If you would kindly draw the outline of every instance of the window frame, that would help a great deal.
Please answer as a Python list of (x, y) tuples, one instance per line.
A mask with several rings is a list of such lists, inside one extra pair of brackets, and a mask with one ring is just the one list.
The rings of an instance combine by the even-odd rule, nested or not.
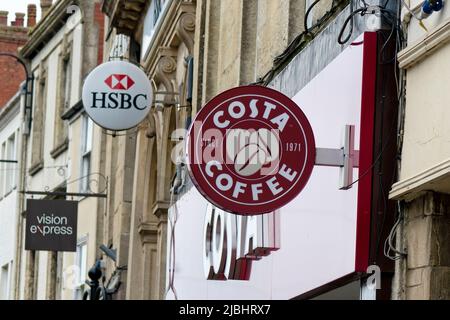
[[(74, 299), (78, 300), (82, 297), (85, 285), (85, 281), (87, 280), (88, 272), (88, 235), (78, 239), (77, 241), (75, 257), (75, 265), (78, 269), (79, 273), (77, 275), (77, 282), (73, 290)], [(82, 273), (84, 269), (84, 274)]]
[[(39, 74), (37, 78), (37, 85), (35, 90), (36, 94), (36, 98), (33, 109), (32, 134), (33, 137), (31, 143), (31, 167), (28, 173), (32, 176), (42, 169), (44, 164), (44, 139), (46, 123), (45, 119), (47, 99), (48, 84), (47, 81), (47, 61), (42, 61), (39, 67)], [(36, 141), (37, 137), (40, 140)]]
[[(146, 11), (144, 15), (143, 26), (143, 30), (141, 38), (141, 44), (142, 42), (141, 51), (141, 59), (145, 60), (152, 46), (152, 44), (155, 38), (155, 34), (160, 31), (159, 30), (170, 5), (174, 0), (156, 0), (152, 0), (148, 6)], [(157, 1), (161, 4), (157, 15), (155, 15), (156, 7), (154, 4)], [(148, 27), (151, 26), (151, 28)]]
[(70, 109), (71, 105), (73, 66), (73, 40), (71, 34), (66, 34), (62, 41), (61, 48), (59, 53), (57, 77), (58, 80), (54, 121), (53, 145), (53, 149), (50, 153), (54, 159), (68, 149), (68, 123), (61, 118), (65, 112)]
[[(1, 162), (0, 165), (0, 199), (3, 199), (6, 193), (5, 191), (6, 187), (6, 163)], [(6, 147), (7, 141), (3, 141), (0, 145), (0, 159), (5, 159), (6, 155)]]
[[(93, 144), (93, 136), (94, 126), (93, 122), (87, 114), (83, 112), (82, 117), (82, 134), (80, 158), (80, 177), (83, 179), (80, 179), (80, 184), (79, 188), (81, 193), (90, 191), (89, 188), (89, 176), (91, 173), (91, 159)], [(87, 171), (85, 171), (85, 163), (87, 163)]]
[[(5, 178), (4, 187), (4, 195), (6, 196), (10, 193), (15, 189), (17, 185), (15, 168), (13, 163), (6, 163), (4, 167), (5, 168), (4, 173)], [(9, 160), (16, 160), (17, 152), (17, 139), (16, 132), (12, 133), (5, 142), (6, 144), (6, 154), (4, 159)], [(11, 142), (12, 140), (12, 154), (11, 151)]]

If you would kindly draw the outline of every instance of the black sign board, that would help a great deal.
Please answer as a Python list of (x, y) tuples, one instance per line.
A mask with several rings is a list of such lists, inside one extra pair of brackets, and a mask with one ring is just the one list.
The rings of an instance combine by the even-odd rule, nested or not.
[(58, 200), (32, 200), (27, 200), (26, 225), (26, 229), (25, 250), (31, 250), (54, 251), (63, 251), (72, 252), (76, 251), (77, 231), (77, 214), (78, 202), (74, 201)]

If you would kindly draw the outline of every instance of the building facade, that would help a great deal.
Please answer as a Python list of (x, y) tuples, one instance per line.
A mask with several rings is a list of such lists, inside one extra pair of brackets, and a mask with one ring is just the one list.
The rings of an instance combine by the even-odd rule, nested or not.
[(0, 282), (0, 300), (6, 300), (13, 299), (14, 289), (14, 270), (16, 266), (15, 254), (17, 239), (17, 224), (19, 217), (18, 206), (18, 193), (20, 181), (20, 163), (19, 159), (22, 152), (21, 148), (22, 134), (21, 126), (22, 120), (22, 101), (20, 91), (1, 109), (0, 116), (0, 144), (1, 148), (0, 159), (0, 224), (1, 228), (0, 260), (1, 269)]
[[(122, 284), (115, 298), (142, 299), (163, 299), (166, 291), (166, 263), (167, 213), (171, 200), (170, 188), (175, 171), (172, 152), (173, 147), (180, 137), (173, 137), (172, 133), (178, 128), (186, 128), (186, 122), (191, 109), (192, 59), (194, 55), (194, 34), (196, 23), (197, 1), (120, 1), (104, 1), (103, 9), (108, 17), (109, 50), (104, 59), (124, 58), (141, 65), (152, 82), (154, 93), (154, 105), (147, 119), (136, 128), (116, 137), (111, 135), (107, 136), (105, 160), (106, 173), (110, 178), (110, 186), (107, 213), (105, 220), (105, 238), (117, 250), (118, 266), (127, 266), (127, 271), (122, 273), (121, 280)], [(121, 43), (127, 43), (126, 52), (116, 55)], [(111, 266), (107, 272), (111, 273), (115, 269)]]
[(448, 116), (448, 93), (445, 88), (449, 75), (448, 55), (450, 51), (448, 41), (450, 37), (450, 9), (446, 2), (441, 10), (432, 12), (428, 17), (422, 20), (422, 27), (419, 19), (423, 1), (408, 1), (409, 11), (405, 7), (402, 12), (402, 22), (407, 33), (407, 40), (403, 49), (398, 56), (399, 67), (404, 71), (404, 97), (399, 134), (401, 151), (400, 172), (399, 178), (390, 191), (390, 197), (398, 201), (398, 219), (399, 223), (396, 246), (399, 259), (396, 264), (396, 276), (393, 299), (449, 299), (450, 273), (450, 218), (448, 204), (448, 164), (449, 154), (447, 146), (448, 136), (447, 122)]
[(1, 231), (0, 258), (1, 271), (0, 290), (0, 299), (14, 299), (15, 289), (15, 270), (17, 266), (16, 252), (17, 234), (17, 225), (20, 213), (18, 209), (19, 193), (21, 182), (20, 168), (22, 164), (20, 160), (22, 152), (22, 135), (23, 107), (22, 88), (25, 78), (24, 66), (18, 63), (17, 58), (20, 47), (24, 45), (28, 38), (28, 31), (36, 24), (36, 5), (29, 5), (26, 20), (24, 13), (15, 13), (15, 21), (8, 22), (8, 12), (0, 11), (0, 68), (3, 75), (2, 88), (0, 94), (0, 133), (2, 144), (0, 156), (0, 192)]
[[(178, 260), (178, 265), (172, 265), (173, 252), (191, 242), (201, 252), (202, 243), (192, 242), (194, 234), (183, 233), (177, 236), (178, 247), (172, 248), (174, 228), (174, 211), (177, 205), (194, 201), (190, 209), (184, 207), (182, 215), (198, 214), (197, 205), (204, 202), (189, 193), (194, 189), (183, 164), (183, 145), (189, 125), (198, 110), (215, 95), (232, 87), (254, 83), (274, 87), (292, 98), (304, 88), (354, 41), (368, 28), (365, 18), (355, 21), (354, 31), (342, 46), (337, 40), (341, 29), (347, 17), (360, 7), (350, 7), (346, 1), (310, 4), (302, 1), (236, 1), (229, 1), (132, 1), (104, 1), (103, 10), (108, 15), (105, 60), (120, 58), (139, 64), (147, 73), (154, 86), (154, 105), (147, 120), (137, 128), (121, 134), (111, 132), (107, 138), (105, 160), (106, 175), (111, 179), (104, 232), (109, 246), (118, 250), (118, 264), (108, 266), (108, 274), (112, 273), (118, 266), (127, 268), (121, 274), (122, 285), (116, 298), (162, 299), (173, 298), (174, 278), (173, 270), (184, 269), (183, 261), (188, 264), (197, 263), (195, 256)], [(364, 235), (366, 243), (365, 264), (379, 265), (385, 290), (374, 297), (382, 298), (389, 297), (393, 266), (383, 255), (379, 242), (385, 238), (391, 222), (393, 204), (382, 207), (394, 172), (388, 158), (395, 150), (395, 143), (390, 145), (383, 158), (376, 153), (385, 142), (383, 121), (394, 121), (396, 106), (389, 92), (389, 102), (385, 102), (386, 88), (379, 83), (394, 85), (394, 61), (388, 63), (390, 72), (382, 68), (383, 63), (374, 65), (376, 78), (372, 88), (375, 103), (387, 107), (388, 112), (376, 115), (372, 121), (375, 129), (372, 134), (381, 134), (366, 169), (374, 179), (366, 182), (372, 207), (368, 208)], [(293, 294), (303, 298), (317, 296), (331, 289), (321, 286), (318, 292), (313, 285), (308, 292), (300, 290)], [(384, 51), (389, 44), (387, 30), (377, 34), (376, 52)], [(349, 277), (331, 287), (344, 287), (356, 279)], [(355, 296), (361, 299), (364, 281), (356, 285)], [(225, 297), (219, 288), (214, 297)], [(320, 57), (312, 52), (320, 49), (324, 53)], [(116, 49), (124, 47), (125, 51), (118, 55)], [(386, 174), (384, 180), (378, 178), (381, 171)], [(383, 82), (378, 82), (382, 74), (386, 75)], [(396, 4), (390, 10), (395, 13)], [(375, 163), (379, 172), (375, 175)]]
[[(381, 243), (385, 239), (392, 224), (393, 203), (388, 201), (386, 195), (395, 172), (391, 159), (395, 157), (395, 141), (389, 139), (384, 132), (389, 132), (387, 123), (395, 122), (397, 106), (394, 93), (390, 91), (395, 85), (395, 64), (393, 60), (384, 61), (384, 55), (394, 56), (393, 43), (388, 36), (395, 23), (384, 25), (379, 21), (374, 28), (367, 23), (369, 14), (364, 17), (356, 14), (368, 8), (344, 1), (313, 3), (299, 1), (197, 1), (196, 35), (194, 40), (193, 115), (212, 98), (224, 90), (241, 85), (257, 84), (273, 87), (298, 103), (309, 118), (316, 136), (317, 147), (339, 147), (340, 128), (331, 129), (349, 115), (344, 124), (355, 124), (362, 141), (354, 140), (360, 151), (360, 168), (354, 174), (355, 181), (347, 191), (339, 191), (337, 174), (339, 169), (315, 169), (307, 188), (291, 203), (273, 214), (279, 217), (279, 249), (261, 256), (253, 253), (270, 246), (262, 244), (258, 247), (249, 225), (257, 225), (265, 230), (264, 219), (237, 219), (236, 232), (249, 238), (244, 248), (234, 248), (238, 243), (229, 242), (230, 230), (221, 233), (229, 218), (217, 208), (210, 221), (206, 216), (211, 213), (208, 204), (188, 179), (179, 191), (178, 198), (169, 211), (168, 243), (176, 243), (168, 249), (167, 274), (167, 299), (228, 299), (257, 297), (264, 299), (310, 298), (367, 299), (389, 299), (394, 264), (383, 255)], [(234, 254), (237, 254), (235, 272), (243, 272), (242, 263), (251, 264), (251, 274), (240, 281), (228, 280), (224, 273)], [(369, 290), (366, 282), (369, 266), (378, 268), (382, 290)], [(345, 41), (341, 31), (352, 16), (353, 30)], [(339, 208), (320, 202), (321, 196), (340, 204)], [(396, 16), (396, 2), (384, 8)], [(344, 63), (352, 53), (354, 63)], [(365, 46), (359, 57), (356, 52), (361, 45)], [(369, 3), (379, 8), (383, 5), (377, 1)], [(342, 221), (352, 222), (349, 226), (343, 226)], [(237, 274), (227, 273), (233, 280)], [(343, 216), (339, 216), (340, 207), (344, 210)], [(322, 230), (326, 235), (319, 236), (318, 230)]]
[[(9, 77), (0, 99), (0, 165), (0, 299), (88, 299), (91, 266), (100, 267), (103, 283), (114, 299), (449, 299), (450, 268), (447, 127), (446, 91), (450, 30), (450, 10), (446, 7), (423, 17), (422, 2), (385, 1), (231, 0), (41, 0), (42, 18), (36, 25), (36, 7), (28, 6), (28, 28), (24, 26), (24, 15), (17, 14), (12, 26), (7, 26), (6, 13), (0, 11), (0, 51), (19, 52), (34, 76), (32, 114), (27, 113), (19, 86), (25, 76), (8, 57), (0, 57), (0, 67), (21, 77)], [(215, 208), (196, 188), (187, 171), (184, 147), (189, 129), (196, 115), (213, 97), (230, 88), (247, 85), (265, 86), (278, 90), (299, 105), (311, 123), (318, 149), (344, 150), (344, 162), (351, 158), (351, 165), (325, 164), (319, 156), (308, 185), (292, 202), (277, 211), (257, 217), (240, 217)], [(119, 133), (99, 127), (86, 115), (81, 98), (84, 80), (95, 67), (103, 62), (125, 60), (137, 65), (146, 73), (154, 91), (150, 114), (136, 127)], [(25, 251), (27, 199), (71, 200), (78, 201), (77, 252)]]
[[(36, 22), (36, 5), (29, 5), (27, 13), (27, 21), (25, 25), (25, 13), (15, 13), (15, 21), (11, 21), (10, 26), (8, 23), (8, 11), (0, 11), (0, 53), (7, 54), (17, 55), (19, 48), (26, 43), (28, 30), (34, 26)], [(9, 56), (0, 56), (1, 73), (7, 75), (3, 81), (2, 90), (0, 94), (0, 106), (4, 106), (17, 92), (21, 83), (25, 78), (25, 73), (23, 67), (17, 63)]]
[[(101, 135), (90, 119), (83, 114), (80, 103), (83, 78), (101, 61), (103, 38), (103, 18), (98, 1), (71, 1), (61, 0), (52, 4), (52, 1), (41, 1), (42, 18), (31, 32), (29, 41), (24, 45), (20, 52), (24, 59), (28, 59), (35, 79), (33, 109), (30, 131), (26, 137), (25, 146), (25, 156), (21, 160), (27, 165), (22, 173), (25, 178), (23, 189), (25, 194), (20, 200), (20, 210), (26, 212), (26, 198), (78, 200), (78, 219), (77, 248), (76, 253), (24, 250), (26, 213), (19, 221), (19, 261), (17, 269), (16, 299), (81, 299), (89, 267), (99, 258), (97, 226), (103, 199), (91, 198), (89, 193), (102, 193), (106, 184), (100, 169), (100, 140), (94, 140), (94, 135)], [(68, 198), (63, 195), (68, 192), (86, 195)]]

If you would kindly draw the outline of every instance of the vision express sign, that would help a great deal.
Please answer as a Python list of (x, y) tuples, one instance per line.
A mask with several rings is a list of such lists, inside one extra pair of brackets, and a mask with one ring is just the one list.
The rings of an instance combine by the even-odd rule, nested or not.
[(62, 200), (27, 200), (26, 229), (25, 250), (31, 250), (54, 251), (65, 251), (72, 252), (76, 251), (77, 229), (77, 214), (78, 202)]

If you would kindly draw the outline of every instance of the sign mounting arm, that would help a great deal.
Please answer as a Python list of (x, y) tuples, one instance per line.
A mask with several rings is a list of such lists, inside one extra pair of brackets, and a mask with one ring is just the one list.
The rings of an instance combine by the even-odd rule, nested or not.
[(315, 165), (320, 166), (339, 167), (341, 171), (341, 176), (339, 185), (339, 189), (344, 190), (350, 189), (353, 181), (353, 168), (359, 168), (359, 150), (354, 150), (355, 130), (355, 125), (346, 125), (345, 127), (343, 147), (339, 149), (325, 148), (316, 148), (316, 158)]

